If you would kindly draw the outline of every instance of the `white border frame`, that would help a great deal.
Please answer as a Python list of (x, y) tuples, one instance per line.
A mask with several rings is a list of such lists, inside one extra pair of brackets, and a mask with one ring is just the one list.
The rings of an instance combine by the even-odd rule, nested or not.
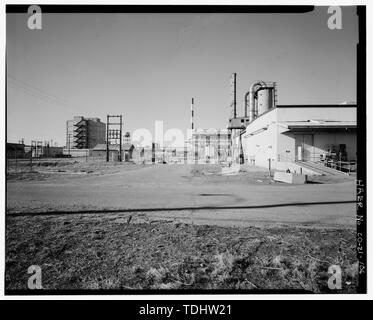
[[(195, 294), (187, 295), (76, 295), (46, 295), (24, 296), (5, 296), (4, 278), (5, 270), (5, 211), (5, 154), (4, 150), (5, 142), (5, 79), (6, 23), (5, 4), (20, 4), (20, 1), (1, 1), (0, 12), (1, 16), (0, 35), (1, 44), (0, 57), (1, 65), (0, 70), (1, 74), (0, 81), (1, 92), (0, 99), (4, 106), (1, 111), (0, 134), (1, 141), (0, 162), (1, 168), (0, 172), (1, 186), (0, 214), (0, 299), (5, 300), (116, 300), (198, 300), (311, 300), (368, 300), (373, 299), (373, 283), (370, 274), (370, 268), (373, 264), (371, 237), (368, 231), (367, 236), (367, 264), (368, 294), (312, 294), (308, 295), (290, 294), (273, 294), (265, 295), (249, 294), (199, 295)], [(273, 0), (262, 0), (259, 5), (313, 5), (317, 6), (346, 5), (352, 6), (363, 5), (367, 7), (366, 15), (367, 69), (367, 141), (373, 141), (372, 129), (368, 124), (371, 117), (369, 106), (372, 99), (372, 95), (368, 88), (372, 88), (372, 65), (369, 59), (372, 55), (372, 44), (369, 40), (372, 33), (373, 19), (373, 4), (368, 4), (368, 0), (362, 1), (325, 1), (317, 0), (304, 2), (291, 0), (287, 1)], [(38, 0), (37, 4), (59, 4), (63, 5), (74, 4), (108, 5), (113, 4), (122, 5), (126, 4), (147, 5), (155, 5), (159, 4), (170, 5), (258, 5), (258, 1), (248, 0), (206, 0), (200, 1), (196, 0), (186, 1), (177, 0), (171, 1), (148, 0), (128, 1), (99, 1), (95, 0), (85, 1)], [(368, 164), (373, 161), (372, 152), (367, 146), (367, 203), (372, 197), (372, 190), (371, 183), (372, 171)], [(367, 230), (373, 230), (373, 221), (367, 217)], [(369, 203), (368, 203), (367, 215), (368, 216)]]

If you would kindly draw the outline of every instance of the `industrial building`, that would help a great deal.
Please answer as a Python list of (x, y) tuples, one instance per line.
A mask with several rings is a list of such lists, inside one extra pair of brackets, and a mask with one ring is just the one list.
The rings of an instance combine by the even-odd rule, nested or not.
[(63, 152), (63, 147), (50, 146), (49, 142), (45, 142), (43, 146), (42, 141), (35, 141), (31, 140), (31, 145), (26, 145), (23, 143), (6, 143), (7, 159), (14, 159), (31, 158), (29, 157), (38, 158), (53, 158), (57, 157), (62, 156)]
[(130, 143), (124, 143), (123, 148), (124, 156), (124, 160), (125, 162), (132, 161), (133, 159), (133, 157), (134, 145)]
[(275, 93), (276, 87), (262, 81), (255, 81), (245, 96), (244, 108), (245, 116), (241, 118), (237, 117), (230, 119), (229, 128), (232, 132), (232, 145), (234, 150), (233, 154), (237, 161), (244, 162), (257, 166), (270, 167), (274, 169), (295, 171), (302, 170), (311, 174), (320, 171), (321, 166), (329, 166), (335, 168), (342, 169), (342, 163), (352, 164), (356, 159), (356, 104), (314, 105), (276, 105)]
[(185, 140), (184, 157), (184, 161), (188, 162), (209, 163), (221, 163), (227, 161), (227, 160), (231, 153), (230, 147), (231, 145), (231, 132), (227, 129), (195, 129), (194, 124), (194, 98), (192, 98), (191, 105), (191, 130), (188, 134), (188, 136)]
[(230, 141), (230, 132), (226, 129), (221, 129), (219, 130), (211, 128), (213, 129), (196, 129), (192, 131), (190, 138), (186, 139), (186, 144), (188, 152), (189, 157), (191, 161), (197, 161), (201, 163), (218, 163), (226, 161), (229, 155)]
[(25, 144), (21, 143), (6, 143), (6, 155), (7, 159), (16, 159), (25, 158)]
[(48, 144), (43, 146), (43, 157), (47, 157), (47, 158), (51, 157), (51, 158), (55, 157), (59, 157), (63, 155), (63, 148), (61, 147), (51, 146)]
[[(107, 155), (107, 145), (105, 144), (97, 144), (89, 153), (90, 156), (96, 158), (106, 159)], [(121, 159), (124, 159), (124, 161), (132, 161), (132, 156), (134, 148), (133, 144), (129, 143), (125, 143), (122, 147), (122, 155)], [(118, 161), (119, 159), (119, 149), (120, 149), (118, 145), (109, 145), (109, 160), (112, 161)]]
[(90, 149), (94, 148), (97, 144), (101, 144), (105, 143), (106, 131), (106, 125), (98, 118), (85, 118), (82, 116), (75, 116), (73, 120), (68, 120), (66, 124), (66, 149)]
[[(126, 132), (123, 141), (122, 148), (117, 144), (109, 144), (109, 160), (113, 161), (117, 161), (123, 158), (125, 162), (132, 161), (132, 156), (134, 148), (133, 144), (131, 142), (131, 137), (130, 132)], [(90, 154), (92, 157), (106, 159), (107, 157), (107, 143), (98, 144), (91, 150)], [(120, 151), (122, 153), (120, 156)], [(121, 141), (120, 139), (117, 140)]]
[(124, 159), (127, 163), (127, 161), (132, 161), (133, 159), (133, 152), (135, 148), (131, 141), (131, 136), (130, 132), (126, 132), (124, 136), (123, 146), (122, 147), (124, 154)]
[[(92, 157), (106, 159), (107, 155), (107, 147), (106, 143), (102, 143), (104, 144), (98, 144), (92, 149), (90, 154)], [(109, 159), (113, 161), (118, 161), (119, 155), (119, 146), (115, 145), (109, 145)]]

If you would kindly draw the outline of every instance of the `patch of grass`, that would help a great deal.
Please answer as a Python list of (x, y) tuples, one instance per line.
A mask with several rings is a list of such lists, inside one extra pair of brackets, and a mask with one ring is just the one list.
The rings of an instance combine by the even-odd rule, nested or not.
[(212, 175), (221, 174), (222, 170), (222, 169), (221, 165), (213, 164), (196, 164), (191, 166), (191, 175), (193, 176), (197, 176)]
[(312, 229), (291, 227), (226, 227), (195, 225), (157, 221), (152, 221), (137, 223), (128, 223), (127, 215), (82, 215), (60, 216), (8, 217), (6, 235), (6, 289), (27, 289), (27, 270), (30, 265), (39, 265), (42, 270), (42, 284), (44, 289), (228, 289), (303, 289), (318, 293), (334, 293), (327, 286), (329, 265), (337, 264), (342, 268), (342, 289), (337, 292), (350, 293), (356, 292), (357, 282), (357, 267), (354, 230), (344, 229)]
[(191, 177), (204, 178), (211, 183), (222, 183), (231, 182), (249, 184), (271, 184), (276, 183), (269, 174), (265, 168), (256, 167), (245, 165), (241, 165), (239, 170), (237, 174), (229, 175), (222, 175), (222, 166), (217, 164), (195, 164), (190, 167), (190, 173)]
[(39, 159), (35, 158), (32, 163), (28, 160), (24, 159), (17, 162), (13, 161), (8, 161), (7, 174), (7, 182), (18, 181), (38, 181), (56, 179), (61, 179), (61, 173), (65, 173), (62, 178), (67, 176), (71, 179), (79, 179), (81, 176), (76, 173), (84, 173), (92, 175), (100, 175), (116, 173), (122, 170), (129, 171), (145, 167), (141, 164), (135, 164), (131, 162), (107, 162), (101, 159), (89, 158), (87, 162), (84, 157), (82, 158), (73, 158), (69, 160), (58, 159), (58, 160)]

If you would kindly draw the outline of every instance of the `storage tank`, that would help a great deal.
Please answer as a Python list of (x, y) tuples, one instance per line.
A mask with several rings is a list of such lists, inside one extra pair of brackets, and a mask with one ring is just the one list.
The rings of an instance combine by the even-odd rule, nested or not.
[(257, 116), (259, 116), (264, 113), (271, 109), (273, 106), (273, 88), (264, 88), (259, 90), (257, 93)]

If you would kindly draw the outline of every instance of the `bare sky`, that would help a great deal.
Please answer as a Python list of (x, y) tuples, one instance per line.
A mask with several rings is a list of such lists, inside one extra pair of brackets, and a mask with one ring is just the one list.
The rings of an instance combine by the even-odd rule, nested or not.
[(8, 77), (7, 126), (8, 142), (16, 142), (24, 137), (27, 144), (32, 140), (53, 140), (64, 146), (66, 121), (76, 115), (100, 117), (104, 122), (107, 114), (123, 114), (126, 132), (144, 127), (154, 132), (154, 120), (163, 120), (165, 128), (178, 128), (184, 131), (190, 127), (190, 100), (195, 97), (195, 121), (198, 128), (225, 128), (230, 111), (230, 76), (233, 71), (237, 73), (238, 116), (243, 114), (242, 97), (254, 80), (274, 81), (278, 82), (278, 104), (332, 104), (356, 100), (356, 46), (358, 39), (358, 19), (354, 7), (343, 7), (343, 30), (329, 30), (327, 26), (327, 7), (318, 7), (314, 12), (305, 14), (55, 14), (43, 14), (43, 30), (31, 30), (27, 28), (27, 14), (7, 14), (7, 69)]

